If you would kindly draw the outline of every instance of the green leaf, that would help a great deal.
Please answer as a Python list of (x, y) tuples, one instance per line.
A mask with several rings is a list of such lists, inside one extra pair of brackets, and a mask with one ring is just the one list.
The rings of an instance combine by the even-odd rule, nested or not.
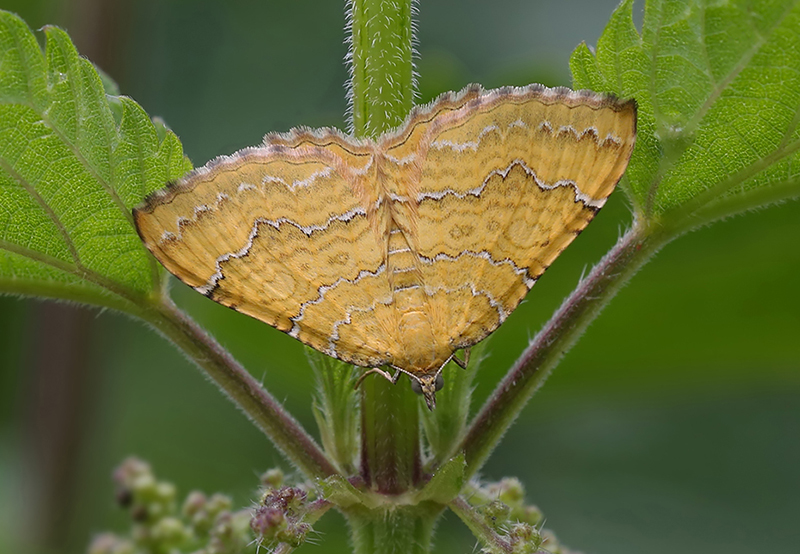
[(58, 297), (124, 309), (154, 291), (161, 278), (161, 270), (145, 250), (132, 223), (131, 209), (146, 195), (192, 169), (176, 136), (170, 132), (159, 132), (139, 105), (126, 97), (106, 96), (117, 89), (110, 79), (101, 77), (89, 61), (80, 57), (66, 33), (56, 27), (45, 27), (46, 49), (43, 54), (31, 30), (16, 15), (0, 11), (0, 292)]
[(633, 0), (625, 0), (616, 10), (598, 43), (595, 57), (583, 45), (572, 54), (571, 65), (576, 88), (588, 88), (635, 98), (639, 105), (637, 144), (623, 185), (639, 217), (683, 229), (772, 202), (800, 196), (800, 35), (800, 0), (733, 0), (725, 3), (715, 0), (647, 0), (641, 35), (635, 28), (632, 15)]
[(604, 78), (596, 58), (585, 42), (577, 46), (570, 59), (570, 68), (576, 88), (589, 85), (581, 85), (584, 83), (592, 83), (597, 90), (612, 90), (614, 87), (607, 85), (600, 86)]
[(454, 450), (462, 439), (469, 411), (474, 377), (485, 357), (485, 353), (490, 339), (486, 339), (471, 348), (469, 362), (465, 371), (452, 362), (447, 364), (443, 370), (444, 385), (442, 389), (437, 392), (437, 406), (435, 410), (422, 410), (422, 420), (425, 433), (431, 452), (434, 456), (434, 463), (441, 463), (456, 454)]
[(343, 477), (339, 475), (333, 475), (327, 478), (317, 480), (316, 485), (320, 492), (322, 498), (341, 508), (347, 508), (358, 505), (371, 507), (375, 505), (376, 497), (364, 494), (358, 490)]
[(354, 386), (360, 372), (350, 365), (307, 347), (304, 352), (315, 375), (317, 386), (313, 407), (314, 416), (320, 431), (321, 439), (326, 452), (346, 474), (354, 474), (359, 447), (359, 425), (360, 413), (357, 393)]
[(451, 459), (438, 469), (429, 482), (413, 496), (416, 502), (431, 501), (440, 504), (447, 504), (457, 497), (464, 485), (466, 464), (464, 454), (460, 452), (457, 456)]

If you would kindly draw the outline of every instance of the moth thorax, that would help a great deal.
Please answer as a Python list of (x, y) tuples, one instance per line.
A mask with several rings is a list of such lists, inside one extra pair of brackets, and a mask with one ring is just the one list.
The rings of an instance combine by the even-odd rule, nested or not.
[(407, 314), (417, 312), (424, 312), (427, 300), (421, 287), (412, 287), (406, 289), (398, 290), (393, 292), (393, 302), (396, 310), (402, 314)]

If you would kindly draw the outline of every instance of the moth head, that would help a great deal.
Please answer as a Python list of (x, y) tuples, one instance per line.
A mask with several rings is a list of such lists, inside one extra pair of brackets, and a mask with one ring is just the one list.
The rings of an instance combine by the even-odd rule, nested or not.
[(436, 404), (435, 393), (443, 388), (444, 382), (441, 370), (435, 373), (419, 376), (413, 376), (411, 380), (411, 387), (414, 392), (424, 396), (428, 408), (432, 411)]

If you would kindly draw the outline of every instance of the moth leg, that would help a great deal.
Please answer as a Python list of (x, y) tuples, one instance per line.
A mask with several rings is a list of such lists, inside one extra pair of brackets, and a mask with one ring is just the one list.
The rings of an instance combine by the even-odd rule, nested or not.
[(402, 371), (396, 370), (395, 374), (391, 375), (388, 371), (383, 370), (379, 368), (372, 368), (362, 374), (355, 384), (354, 389), (358, 388), (363, 380), (369, 375), (375, 373), (381, 375), (393, 384), (396, 384)]
[(470, 357), (471, 348), (464, 348), (464, 360), (460, 359), (455, 353), (452, 358), (452, 359), (457, 365), (463, 369), (466, 369), (468, 365)]

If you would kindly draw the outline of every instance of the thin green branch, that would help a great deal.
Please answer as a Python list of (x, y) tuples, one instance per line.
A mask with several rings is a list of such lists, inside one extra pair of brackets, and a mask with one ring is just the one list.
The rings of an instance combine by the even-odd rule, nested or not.
[(658, 229), (647, 226), (636, 220), (633, 226), (593, 269), (564, 302), (507, 374), (471, 423), (459, 448), (465, 454), (467, 463), (466, 478), (473, 476), (482, 466), (505, 432), (509, 428), (531, 396), (545, 380), (553, 368), (605, 306), (621, 288), (656, 251), (672, 238)]
[(461, 497), (457, 497), (448, 506), (492, 554), (509, 554), (513, 553), (513, 548), (510, 542), (499, 535), (469, 503)]
[(288, 459), (292, 462), (309, 478), (325, 478), (338, 472), (315, 441), (289, 413), (226, 351), (185, 314), (176, 308), (166, 297), (162, 304), (154, 306), (152, 310), (144, 315), (144, 319), (175, 344), (210, 377), (253, 422), (257, 427), (263, 431)]

